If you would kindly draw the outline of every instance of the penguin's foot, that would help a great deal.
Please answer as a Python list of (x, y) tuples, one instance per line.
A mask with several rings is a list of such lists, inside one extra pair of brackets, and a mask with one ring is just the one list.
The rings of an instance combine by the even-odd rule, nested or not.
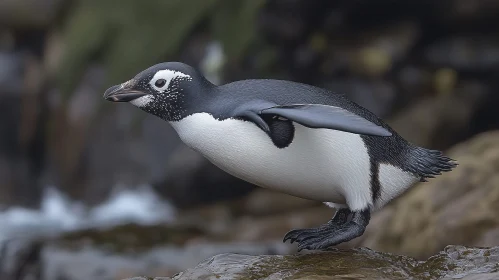
[[(285, 240), (290, 239), (299, 243), (298, 248), (298, 252), (304, 249), (311, 250), (322, 250), (327, 248), (353, 239), (363, 234), (367, 225), (368, 225), (370, 218), (370, 209), (357, 212), (352, 212), (352, 218), (350, 221), (341, 223), (334, 223), (334, 218), (326, 224), (314, 229), (307, 229), (295, 231), (291, 231), (285, 236)], [(337, 214), (344, 215), (345, 212)], [(338, 217), (338, 221), (342, 221)]]
[(321, 232), (326, 231), (331, 227), (337, 226), (346, 223), (349, 215), (352, 213), (348, 208), (339, 208), (335, 213), (334, 217), (327, 223), (320, 226), (316, 228), (298, 229), (292, 230), (287, 233), (283, 238), (283, 242), (285, 242), (289, 239), (292, 244), (296, 241), (300, 243), (301, 242), (307, 239), (315, 236)]

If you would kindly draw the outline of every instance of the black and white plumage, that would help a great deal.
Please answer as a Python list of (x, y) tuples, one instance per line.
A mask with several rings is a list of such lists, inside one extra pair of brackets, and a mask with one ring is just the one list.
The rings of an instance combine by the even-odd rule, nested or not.
[(421, 148), (409, 143), (375, 115), (341, 95), (313, 86), (283, 80), (243, 80), (219, 86), (212, 85), (196, 70), (188, 65), (176, 62), (160, 63), (145, 70), (129, 81), (108, 89), (104, 95), (107, 100), (119, 102), (129, 102), (147, 112), (157, 116), (170, 123), (184, 143), (202, 154), (217, 166), (226, 172), (256, 185), (304, 198), (323, 202), (329, 206), (339, 209), (330, 222), (317, 228), (295, 230), (288, 233), (284, 240), (298, 241), (300, 249), (323, 249), (352, 239), (362, 235), (369, 221), (371, 212), (381, 207), (418, 181), (424, 181), (456, 166), (455, 162), (438, 151)]

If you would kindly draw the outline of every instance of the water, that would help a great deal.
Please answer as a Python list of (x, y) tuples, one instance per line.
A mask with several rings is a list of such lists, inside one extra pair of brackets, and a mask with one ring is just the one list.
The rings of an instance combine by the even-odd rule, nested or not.
[(4, 211), (0, 212), (0, 241), (14, 237), (43, 235), (83, 229), (131, 223), (146, 225), (171, 222), (175, 219), (176, 211), (170, 203), (161, 198), (148, 186), (142, 186), (132, 190), (128, 189), (116, 191), (103, 203), (94, 207), (88, 207), (81, 203), (72, 201), (54, 187), (48, 187), (44, 192), (40, 209), (30, 209), (19, 207), (11, 207)]

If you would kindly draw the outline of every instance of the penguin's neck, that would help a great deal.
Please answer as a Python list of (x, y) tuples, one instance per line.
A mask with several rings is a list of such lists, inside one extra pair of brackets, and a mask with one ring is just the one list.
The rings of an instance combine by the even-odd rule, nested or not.
[(183, 119), (195, 113), (205, 112), (209, 106), (213, 102), (213, 98), (216, 98), (217, 94), (217, 87), (202, 76), (200, 76), (199, 83), (193, 83), (187, 84), (183, 87), (176, 90), (174, 94), (167, 96), (168, 100), (163, 104), (161, 106), (159, 114), (155, 114), (164, 120), (170, 122), (175, 122)]

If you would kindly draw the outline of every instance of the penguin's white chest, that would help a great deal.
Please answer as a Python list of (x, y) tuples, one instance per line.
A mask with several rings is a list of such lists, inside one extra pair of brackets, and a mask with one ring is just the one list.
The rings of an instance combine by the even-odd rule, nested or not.
[(276, 190), (300, 197), (325, 202), (331, 202), (341, 204), (347, 203), (352, 208), (356, 208), (355, 203), (364, 208), (366, 202), (371, 202), (370, 185), (370, 161), (366, 146), (359, 135), (328, 129), (310, 129), (294, 122), (295, 134), (292, 142), (288, 147), (280, 149), (273, 144), (269, 136), (253, 123), (234, 119), (219, 120), (215, 119), (208, 113), (197, 113), (175, 122), (170, 122), (184, 143), (202, 154), (218, 167), (235, 176), (259, 186)]

